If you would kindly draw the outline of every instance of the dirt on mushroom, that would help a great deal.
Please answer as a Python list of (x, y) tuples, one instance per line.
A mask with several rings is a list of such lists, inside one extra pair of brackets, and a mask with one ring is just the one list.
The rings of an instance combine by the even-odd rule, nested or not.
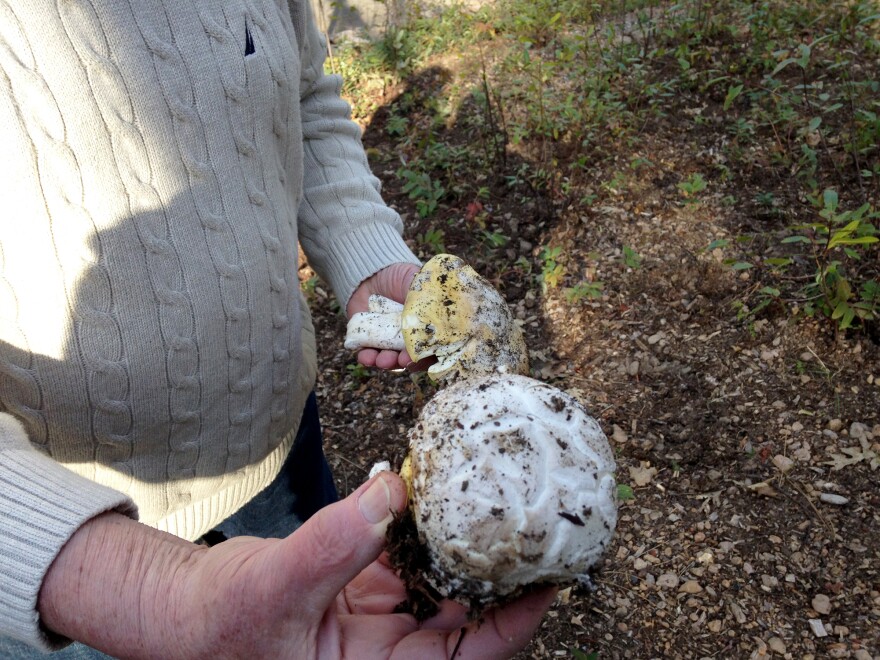
[[(596, 421), (588, 417), (580, 404), (561, 390), (521, 375), (497, 374), (465, 378), (439, 392), (427, 403), (409, 434), (409, 454), (401, 475), (408, 480), (413, 530), (427, 550), (428, 565), (419, 567), (435, 591), (471, 606), (475, 617), (487, 607), (510, 598), (535, 584), (571, 585), (588, 582), (588, 573), (609, 546), (617, 518), (617, 492), (614, 476), (615, 466), (609, 442)], [(402, 533), (394, 528), (389, 556), (392, 563), (409, 575), (413, 550), (405, 542), (403, 558), (395, 554)]]

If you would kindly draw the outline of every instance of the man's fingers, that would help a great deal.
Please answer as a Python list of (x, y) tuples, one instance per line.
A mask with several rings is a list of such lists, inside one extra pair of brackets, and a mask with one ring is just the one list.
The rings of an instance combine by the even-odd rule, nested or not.
[(425, 627), (403, 639), (394, 650), (392, 658), (402, 658), (418, 657), (427, 660), (439, 660), (452, 657), (453, 651), (457, 649), (456, 660), (472, 659), (486, 660), (494, 658), (509, 658), (521, 650), (530, 640), (558, 591), (549, 587), (523, 597), (501, 608), (489, 611), (481, 620), (462, 627), (454, 627), (456, 615), (453, 609), (448, 612), (448, 628)]
[(398, 358), (399, 354), (397, 351), (389, 350), (381, 350), (378, 354), (375, 360), (375, 367), (382, 369), (394, 369), (398, 368)]
[(384, 546), (385, 530), (392, 517), (404, 507), (406, 502), (406, 487), (398, 476), (389, 472), (383, 472), (373, 478), (344, 500), (320, 510), (300, 528), (279, 545), (288, 563), (291, 593), (296, 593), (317, 611), (323, 611), (332, 603), (337, 595), (353, 578), (378, 557)]
[(369, 367), (375, 366), (379, 351), (372, 348), (364, 348), (359, 351), (357, 356), (358, 358), (358, 362), (363, 365)]

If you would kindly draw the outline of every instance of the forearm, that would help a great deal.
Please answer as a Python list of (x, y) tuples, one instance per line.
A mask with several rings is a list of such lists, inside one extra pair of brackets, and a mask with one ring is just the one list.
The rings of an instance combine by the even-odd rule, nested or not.
[(83, 642), (117, 657), (167, 657), (171, 648), (182, 650), (189, 642), (175, 596), (180, 590), (182, 577), (193, 556), (205, 549), (166, 533), (158, 531), (116, 513), (105, 513), (86, 522), (65, 545), (47, 572), (40, 593), (38, 607), (43, 625), (55, 633)]

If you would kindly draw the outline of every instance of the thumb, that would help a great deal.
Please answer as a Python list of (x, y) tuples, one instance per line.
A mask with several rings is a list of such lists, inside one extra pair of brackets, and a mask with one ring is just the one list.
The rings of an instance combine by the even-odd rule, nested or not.
[(406, 486), (399, 476), (390, 472), (382, 472), (364, 484), (344, 500), (320, 510), (283, 542), (284, 550), (298, 578), (290, 593), (298, 593), (302, 601), (322, 612), (330, 605), (342, 589), (359, 573), (379, 556), (385, 544), (385, 531), (394, 514), (402, 510), (406, 503)]

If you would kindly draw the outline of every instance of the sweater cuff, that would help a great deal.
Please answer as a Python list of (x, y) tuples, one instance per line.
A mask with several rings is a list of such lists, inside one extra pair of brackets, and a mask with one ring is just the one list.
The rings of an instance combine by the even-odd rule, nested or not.
[(132, 500), (121, 493), (95, 483), (72, 472), (32, 447), (21, 424), (8, 414), (0, 414), (0, 540), (0, 636), (11, 637), (46, 651), (55, 650), (67, 644), (69, 640), (44, 629), (40, 624), (37, 602), (43, 579), (60, 550), (79, 527), (94, 516), (113, 510), (136, 519), (138, 510)]
[(323, 275), (333, 289), (342, 308), (344, 310), (354, 290), (366, 279), (382, 269), (394, 263), (411, 263), (420, 267), (422, 263), (404, 242), (396, 228), (388, 224), (377, 223), (363, 226), (334, 238), (333, 247), (323, 258)]

